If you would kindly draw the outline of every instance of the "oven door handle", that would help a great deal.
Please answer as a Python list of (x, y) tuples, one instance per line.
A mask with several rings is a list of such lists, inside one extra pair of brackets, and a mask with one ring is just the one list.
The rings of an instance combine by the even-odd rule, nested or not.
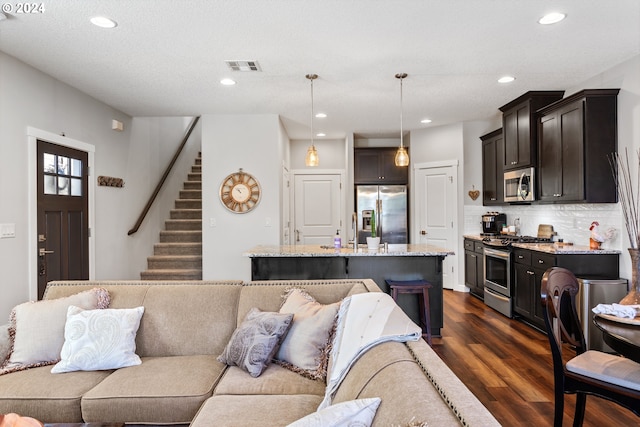
[(485, 256), (490, 256), (500, 258), (508, 261), (510, 256), (510, 252), (507, 251), (497, 250), (485, 247), (484, 252)]

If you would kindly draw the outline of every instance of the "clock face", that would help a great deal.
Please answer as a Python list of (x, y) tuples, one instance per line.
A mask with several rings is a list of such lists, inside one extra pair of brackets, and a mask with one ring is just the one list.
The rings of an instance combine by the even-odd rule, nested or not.
[(221, 201), (226, 208), (232, 212), (237, 213), (246, 213), (250, 211), (257, 205), (260, 200), (261, 194), (261, 189), (257, 180), (251, 175), (242, 171), (242, 170), (228, 175), (223, 181), (220, 188), (219, 195)]

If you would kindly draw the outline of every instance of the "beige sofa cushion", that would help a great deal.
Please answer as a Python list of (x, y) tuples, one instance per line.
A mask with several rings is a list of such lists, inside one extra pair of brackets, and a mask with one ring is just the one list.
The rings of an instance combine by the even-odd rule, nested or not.
[(0, 376), (0, 413), (7, 413), (14, 412), (27, 415), (48, 423), (76, 423), (82, 421), (81, 407), (80, 403), (82, 396), (111, 374), (112, 371), (98, 371), (76, 372), (61, 374), (52, 374), (50, 365), (12, 373), (7, 375)]
[(290, 330), (284, 338), (276, 355), (277, 360), (285, 362), (284, 366), (313, 379), (325, 380), (330, 347), (330, 340), (334, 332), (340, 303), (322, 304), (317, 301), (303, 289), (292, 289), (286, 293), (286, 298), (279, 313), (293, 313), (293, 321)]
[(326, 384), (321, 381), (309, 379), (302, 376), (276, 364), (271, 363), (259, 378), (251, 378), (248, 373), (236, 367), (230, 367), (225, 371), (224, 375), (215, 389), (214, 394), (232, 394), (236, 395), (269, 394), (279, 394), (283, 395), (302, 394), (324, 395)]
[(82, 399), (82, 415), (86, 422), (112, 421), (117, 422), (165, 424), (190, 422), (203, 402), (212, 395), (213, 388), (221, 376), (226, 366), (216, 360), (215, 356), (207, 355), (197, 356), (151, 357), (143, 358), (141, 365), (120, 369), (114, 372), (102, 382), (86, 393)]
[(9, 334), (13, 341), (8, 358), (3, 364), (0, 360), (0, 374), (42, 365), (56, 363), (60, 358), (60, 354), (64, 341), (64, 330), (67, 317), (67, 310), (71, 305), (86, 309), (102, 309), (109, 306), (109, 293), (104, 289), (98, 287), (57, 299), (25, 303), (17, 305), (11, 312)]
[(233, 395), (216, 395), (206, 401), (189, 427), (282, 427), (315, 411), (322, 400), (321, 396), (300, 394), (302, 395), (251, 395), (247, 396)]

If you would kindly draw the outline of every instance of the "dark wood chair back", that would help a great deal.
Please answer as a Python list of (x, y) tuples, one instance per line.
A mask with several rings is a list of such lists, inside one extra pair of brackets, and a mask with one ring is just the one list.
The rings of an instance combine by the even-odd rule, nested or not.
[[(575, 360), (590, 360), (592, 354), (604, 354), (599, 352), (591, 351), (587, 352), (585, 341), (576, 307), (576, 299), (579, 289), (579, 282), (571, 271), (558, 267), (552, 267), (544, 273), (541, 284), (541, 302), (544, 308), (544, 319), (551, 350), (553, 362), (555, 407), (554, 416), (554, 427), (561, 427), (563, 422), (564, 402), (564, 394), (577, 394), (573, 427), (581, 426), (583, 422), (587, 395), (594, 395), (620, 404), (640, 416), (640, 392), (588, 376), (567, 370), (562, 355), (563, 343), (568, 343), (576, 352)], [(618, 361), (622, 360), (612, 355), (604, 355)]]

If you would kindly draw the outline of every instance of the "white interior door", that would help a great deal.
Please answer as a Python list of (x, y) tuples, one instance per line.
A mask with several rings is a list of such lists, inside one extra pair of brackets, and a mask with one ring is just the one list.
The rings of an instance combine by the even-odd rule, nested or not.
[(341, 174), (296, 174), (294, 180), (294, 226), (293, 245), (332, 245), (336, 230), (341, 229)]
[[(417, 235), (413, 241), (420, 243), (433, 245), (454, 251), (457, 238), (457, 227), (456, 223), (457, 213), (457, 185), (456, 181), (457, 171), (456, 166), (439, 166), (429, 167), (428, 166), (416, 168), (415, 173), (416, 205), (416, 215)], [(456, 256), (446, 256), (443, 263), (443, 288), (452, 289), (456, 283), (457, 271), (456, 272), (457, 260)]]
[(281, 245), (291, 245), (291, 229), (290, 198), (291, 200), (290, 191), (290, 174), (288, 169), (283, 166), (282, 187), (282, 195), (283, 199), (281, 216), (282, 214), (281, 241)]

